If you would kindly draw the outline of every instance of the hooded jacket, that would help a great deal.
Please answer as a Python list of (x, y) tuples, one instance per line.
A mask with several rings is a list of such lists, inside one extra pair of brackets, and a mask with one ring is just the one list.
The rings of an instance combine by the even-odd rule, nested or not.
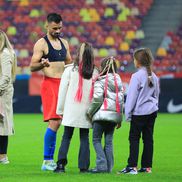
[(100, 76), (97, 80), (94, 85), (94, 93), (92, 101), (87, 112), (87, 116), (91, 119), (92, 119), (92, 122), (96, 121), (116, 123), (121, 123), (122, 119), (122, 114), (124, 99), (123, 87), (122, 82), (119, 75), (117, 74), (116, 73), (116, 78), (118, 86), (118, 97), (120, 109), (120, 113), (119, 114), (116, 110), (116, 88), (114, 78), (114, 74), (110, 73), (108, 75), (108, 83), (106, 99), (107, 101), (107, 107), (105, 110), (104, 106), (105, 92), (104, 94), (105, 87), (106, 75), (102, 76)]

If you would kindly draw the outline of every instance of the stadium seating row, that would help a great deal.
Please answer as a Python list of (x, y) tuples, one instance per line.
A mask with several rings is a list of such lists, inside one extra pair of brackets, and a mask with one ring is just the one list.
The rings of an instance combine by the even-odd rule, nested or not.
[[(141, 40), (145, 37), (144, 32), (140, 29), (143, 17), (144, 17), (152, 6), (153, 0), (149, 0), (145, 1), (141, 0), (115, 0), (79, 0), (81, 1), (73, 0), (69, 1), (65, 0), (60, 1), (56, 0), (51, 1), (47, 0), (42, 1), (38, 0), (34, 1), (26, 0), (20, 0), (18, 1), (0, 1), (0, 25), (2, 30), (6, 31), (15, 48), (18, 58), (18, 74), (30, 74), (29, 67), (28, 69), (32, 53), (33, 46), (36, 41), (45, 34), (44, 22), (47, 14), (54, 11), (58, 12), (62, 15), (64, 26), (62, 34), (68, 41), (70, 45), (70, 49), (74, 59), (77, 46), (80, 42), (87, 41), (92, 43), (95, 49), (96, 62), (99, 63), (100, 58), (110, 55), (115, 56), (118, 60), (117, 64), (121, 72), (127, 72), (127, 67), (132, 61), (132, 50), (140, 46)], [(157, 55), (154, 66), (156, 72), (163, 72), (167, 71), (174, 72), (178, 72), (182, 71), (181, 65), (182, 65), (181, 55), (182, 33), (182, 27), (176, 34), (169, 32), (164, 38), (157, 52)]]

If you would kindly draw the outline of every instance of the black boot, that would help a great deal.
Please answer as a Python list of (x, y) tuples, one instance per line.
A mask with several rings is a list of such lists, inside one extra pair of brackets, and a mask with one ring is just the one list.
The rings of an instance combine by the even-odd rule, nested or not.
[(56, 173), (65, 173), (65, 166), (62, 164), (58, 164), (56, 168), (53, 172)]
[(80, 169), (80, 173), (88, 173), (90, 171), (87, 169)]

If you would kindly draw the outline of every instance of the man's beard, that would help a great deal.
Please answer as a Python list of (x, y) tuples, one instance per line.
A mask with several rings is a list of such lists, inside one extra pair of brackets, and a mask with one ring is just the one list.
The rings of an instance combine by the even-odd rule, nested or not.
[(51, 35), (55, 38), (59, 38), (60, 37), (60, 33), (55, 33)]

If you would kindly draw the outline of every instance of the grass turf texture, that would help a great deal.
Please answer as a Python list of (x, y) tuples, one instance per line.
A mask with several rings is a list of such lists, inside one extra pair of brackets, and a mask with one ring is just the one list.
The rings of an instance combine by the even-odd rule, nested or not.
[[(182, 160), (182, 146), (180, 143), (182, 136), (182, 114), (159, 114), (155, 124), (154, 137), (154, 157), (152, 174), (124, 175), (118, 175), (115, 173), (125, 167), (127, 162), (129, 145), (128, 141), (129, 123), (124, 122), (121, 128), (115, 131), (114, 138), (114, 149), (115, 165), (111, 174), (80, 174), (77, 166), (78, 166), (79, 134), (78, 129), (75, 130), (71, 143), (68, 155), (68, 163), (65, 174), (55, 174), (50, 171), (41, 171), (40, 169), (43, 159), (42, 155), (43, 151), (43, 140), (44, 134), (47, 124), (42, 122), (42, 116), (38, 114), (18, 114), (14, 115), (16, 134), (9, 138), (9, 145), (8, 156), (10, 161), (10, 165), (0, 165), (0, 182), (37, 182), (80, 181), (92, 182), (102, 181), (107, 182), (113, 181), (142, 182), (146, 181), (151, 182), (155, 181), (168, 182), (182, 181), (182, 172), (181, 168)], [(95, 154), (91, 139), (92, 130), (90, 130), (91, 168), (95, 166)], [(63, 131), (63, 127), (61, 127), (57, 136), (57, 145), (55, 155), (55, 162), (57, 158), (58, 148), (59, 148)], [(140, 151), (140, 158), (141, 156), (142, 142), (141, 140)], [(139, 161), (139, 167), (140, 165), (140, 159)]]

